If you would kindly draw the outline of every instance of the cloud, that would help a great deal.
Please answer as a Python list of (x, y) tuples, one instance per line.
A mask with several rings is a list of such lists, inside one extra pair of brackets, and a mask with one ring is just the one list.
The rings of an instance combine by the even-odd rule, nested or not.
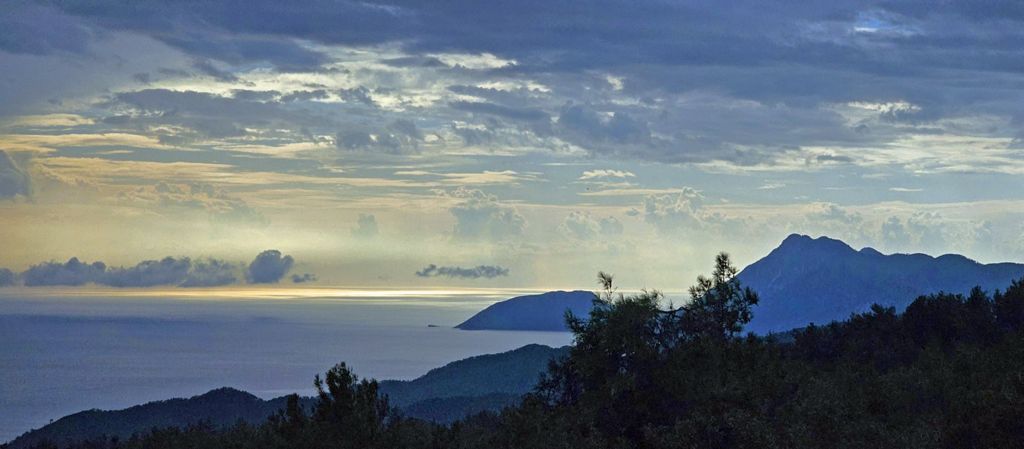
[(684, 187), (680, 193), (661, 195), (649, 195), (643, 200), (641, 213), (645, 221), (655, 227), (661, 233), (672, 233), (684, 231), (694, 231), (704, 226), (704, 222), (707, 215), (703, 210), (704, 198), (700, 191), (689, 187)]
[(360, 214), (358, 218), (356, 227), (352, 229), (352, 235), (357, 238), (364, 239), (368, 239), (376, 237), (379, 232), (377, 222), (375, 216), (372, 214)]
[(314, 282), (318, 280), (318, 278), (315, 274), (307, 273), (301, 274), (303, 275), (293, 274), (291, 277), (291, 281), (294, 283), (303, 283)]
[(287, 274), (295, 261), (291, 256), (287, 255), (282, 256), (281, 252), (277, 250), (267, 250), (260, 253), (249, 265), (246, 272), (246, 280), (250, 283), (276, 283)]
[(241, 35), (231, 35), (216, 33), (180, 33), (175, 35), (164, 35), (159, 37), (162, 42), (182, 50), (199, 58), (210, 58), (233, 65), (250, 64), (262, 62), (271, 63), (280, 71), (311, 71), (317, 69), (330, 59), (324, 53), (306, 48), (291, 40)]
[(15, 285), (17, 278), (15, 274), (9, 269), (4, 268), (0, 268), (0, 287), (4, 287), (11, 286)]
[(599, 224), (600, 234), (610, 236), (614, 235), (619, 235), (623, 233), (624, 227), (621, 222), (615, 216), (608, 216), (600, 219)]
[(5, 6), (5, 13), (0, 16), (0, 29), (5, 30), (0, 35), (0, 49), (17, 54), (45, 55), (56, 52), (70, 52), (75, 53), (84, 51), (92, 34), (91, 30), (80, 21), (49, 8), (29, 2), (19, 2)]
[(80, 286), (90, 283), (94, 283), (103, 278), (107, 267), (103, 262), (83, 263), (77, 257), (73, 257), (65, 263), (50, 261), (31, 266), (21, 276), (25, 286)]
[(465, 268), (457, 266), (438, 266), (433, 263), (414, 273), (419, 277), (439, 277), (471, 279), (503, 277), (509, 275), (509, 269), (504, 267), (492, 265), (480, 265), (470, 268)]
[(407, 154), (419, 152), (419, 145), (423, 139), (423, 135), (414, 122), (406, 119), (396, 119), (383, 129), (376, 130), (360, 129), (355, 129), (338, 132), (336, 136), (336, 147), (342, 150), (353, 151), (381, 152), (387, 154)]
[[(339, 2), (316, 0), (282, 9), (274, 0), (216, 0), (202, 3), (114, 2), (107, 4), (74, 0), (43, 7), (20, 2), (0, 25), (6, 31), (0, 47), (16, 53), (86, 52), (100, 37), (119, 32), (171, 46), (191, 60), (216, 62), (213, 67), (248, 83), (282, 82), (268, 67), (303, 75), (302, 83), (331, 71), (346, 74), (344, 84), (329, 87), (348, 103), (375, 104), (415, 111), (422, 127), (448, 123), (452, 112), (470, 113), (478, 126), (498, 119), (520, 123), (544, 123), (544, 116), (558, 118), (551, 131), (559, 140), (592, 153), (677, 163), (721, 161), (738, 166), (773, 166), (807, 146), (832, 146), (830, 154), (804, 155), (808, 163), (835, 167), (863, 162), (845, 153), (852, 145), (893, 143), (896, 137), (938, 131), (957, 131), (962, 120), (995, 116), (1003, 126), (974, 128), (986, 136), (1020, 137), (1022, 129), (1019, 84), (1022, 29), (1016, 8), (1003, 4), (985, 6), (949, 4), (927, 9), (912, 1), (860, 3), (843, 0), (811, 8), (784, 1), (767, 11), (754, 1), (743, 0), (734, 9), (663, 2), (641, 5), (601, 0), (584, 9), (552, 3), (480, 8), (459, 0), (440, 6), (418, 2)], [(340, 149), (354, 145), (394, 151), (403, 135), (373, 126), (353, 130), (332, 128)], [(209, 117), (208, 130), (235, 133), (277, 129)], [(458, 128), (467, 142), (481, 142), (488, 135), (472, 128)], [(170, 109), (162, 119), (175, 122), (190, 112)], [(504, 86), (536, 84), (543, 79), (544, 89), (517, 89)], [(497, 100), (484, 90), (514, 92)], [(971, 83), (963, 84), (963, 70), (971, 71)], [(529, 35), (528, 40), (508, 40), (508, 35)], [(34, 32), (45, 24), (47, 37)], [(381, 124), (394, 117), (373, 117)], [(360, 132), (371, 141), (348, 135)]]
[(581, 211), (573, 211), (568, 214), (559, 227), (560, 232), (569, 237), (581, 240), (589, 240), (596, 237), (601, 236), (605, 237), (619, 235), (623, 233), (623, 225), (617, 218), (610, 216), (596, 220), (591, 214)]
[[(196, 91), (180, 91), (165, 89), (146, 89), (116, 93), (106, 105), (119, 113), (116, 118), (128, 125), (145, 128), (153, 127), (155, 132), (162, 142), (170, 144), (186, 144), (197, 140), (238, 138), (257, 134), (262, 137), (271, 136), (301, 138), (303, 128), (311, 126), (328, 126), (329, 122), (316, 114), (307, 111), (288, 108), (279, 102), (267, 101), (257, 96), (247, 94), (228, 96)], [(304, 95), (312, 97), (317, 94), (313, 93), (293, 93), (294, 97), (285, 96), (281, 99), (299, 99)]]
[(198, 260), (192, 264), (192, 268), (179, 285), (182, 287), (207, 287), (220, 286), (234, 284), (238, 281), (237, 274), (240, 268), (237, 264), (216, 259), (211, 258), (203, 260)]
[(80, 262), (77, 258), (70, 259), (67, 263), (47, 262), (32, 266), (21, 276), (26, 286), (79, 286), (87, 284), (94, 284), (112, 287), (133, 287), (138, 288), (158, 286), (205, 287), (228, 285), (237, 282), (238, 265), (213, 258), (193, 262), (187, 257), (174, 258), (169, 256), (159, 260), (146, 260), (129, 267), (110, 267), (99, 261), (89, 264)]
[(634, 173), (628, 171), (609, 169), (598, 169), (596, 170), (584, 171), (578, 180), (587, 180), (609, 178), (630, 178), (635, 177)]
[(345, 102), (352, 103), (360, 103), (366, 106), (376, 108), (378, 105), (373, 99), (372, 95), (369, 89), (364, 86), (359, 86), (355, 88), (345, 89), (339, 90), (338, 94)]
[(857, 212), (850, 212), (844, 208), (834, 203), (815, 203), (813, 206), (813, 211), (808, 214), (808, 218), (815, 221), (832, 221), (844, 224), (851, 225), (856, 224), (862, 221), (862, 217)]
[(251, 207), (243, 200), (233, 197), (223, 190), (209, 184), (203, 183), (175, 184), (161, 181), (150, 187), (139, 187), (134, 190), (120, 193), (120, 199), (174, 210), (198, 210), (208, 213), (213, 222), (222, 223), (240, 222), (262, 226), (266, 226), (269, 222), (261, 212)]
[(476, 102), (459, 101), (448, 104), (452, 109), (478, 114), (491, 115), (514, 120), (528, 122), (538, 122), (545, 123), (549, 121), (549, 115), (542, 110), (535, 108), (520, 108), (512, 107), (486, 102)]
[(120, 267), (112, 267), (101, 277), (96, 280), (97, 283), (114, 287), (148, 287), (162, 285), (177, 285), (183, 282), (188, 275), (191, 268), (191, 262), (189, 258), (176, 259), (172, 257), (166, 257), (158, 261), (154, 260), (143, 261), (135, 266), (126, 268)]
[(522, 235), (527, 225), (526, 220), (513, 206), (502, 204), (496, 196), (487, 194), (480, 190), (461, 187), (445, 193), (449, 197), (460, 199), (459, 203), (448, 210), (455, 217), (456, 221), (453, 231), (453, 237), (457, 239), (469, 240), (487, 238), (498, 241), (507, 240)]
[(280, 101), (284, 103), (301, 101), (322, 100), (328, 98), (328, 94), (326, 90), (322, 89), (317, 89), (315, 90), (297, 91), (280, 97)]
[(17, 196), (23, 196), (28, 197), (31, 193), (31, 183), (29, 175), (20, 167), (8, 153), (4, 151), (0, 151), (0, 199), (6, 199), (13, 198)]
[(566, 132), (570, 139), (575, 140), (584, 146), (602, 152), (614, 152), (607, 144), (619, 145), (626, 144), (646, 144), (651, 142), (651, 132), (647, 125), (644, 121), (637, 119), (627, 112), (619, 111), (602, 114), (588, 107), (580, 105), (571, 105), (561, 111), (557, 123)]
[(881, 239), (887, 248), (900, 249), (904, 248), (910, 243), (911, 239), (910, 235), (907, 231), (900, 218), (895, 216), (890, 216), (881, 224)]

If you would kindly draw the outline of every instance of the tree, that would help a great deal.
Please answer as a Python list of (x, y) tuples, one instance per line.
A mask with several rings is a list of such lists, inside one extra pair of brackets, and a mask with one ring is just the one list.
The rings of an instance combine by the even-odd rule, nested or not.
[(339, 447), (369, 448), (377, 445), (385, 428), (385, 421), (390, 412), (387, 396), (380, 396), (376, 380), (360, 380), (343, 362), (328, 370), (324, 380), (318, 374), (314, 380), (318, 398), (313, 417), (319, 427), (325, 435), (321, 435), (321, 439), (335, 442)]
[(1002, 328), (1013, 331), (1018, 331), (1024, 328), (1024, 278), (1013, 282), (1005, 292), (1001, 293), (997, 291), (995, 296), (994, 305), (997, 321)]
[(722, 340), (734, 337), (743, 330), (743, 326), (750, 322), (752, 315), (751, 307), (758, 303), (758, 295), (749, 288), (744, 288), (736, 277), (738, 270), (732, 265), (728, 254), (723, 252), (716, 257), (714, 270), (711, 277), (698, 276), (696, 285), (689, 288), (691, 302), (683, 307), (683, 330), (688, 337), (708, 337)]

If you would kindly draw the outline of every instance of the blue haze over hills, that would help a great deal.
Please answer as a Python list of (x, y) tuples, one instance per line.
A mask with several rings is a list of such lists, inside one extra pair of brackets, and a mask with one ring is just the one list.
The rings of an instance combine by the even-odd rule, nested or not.
[[(554, 348), (537, 344), (530, 344), (511, 351), (476, 356), (446, 364), (410, 381), (388, 380), (380, 381), (380, 392), (388, 396), (390, 404), (398, 408), (404, 416), (439, 422), (449, 422), (486, 410), (496, 411), (519, 402), (521, 396), (531, 390), (550, 360), (566, 356), (569, 347)], [(10, 449), (28, 448), (46, 442), (59, 444), (113, 436), (123, 438), (155, 428), (180, 427), (202, 422), (218, 427), (229, 427), (240, 420), (256, 425), (286, 406), (285, 396), (264, 400), (244, 391), (226, 387), (188, 398), (156, 401), (119, 410), (87, 410), (63, 417), (41, 428), (26, 433), (10, 442)], [(307, 411), (311, 411), (316, 398), (304, 397), (299, 402)]]
[(780, 246), (761, 259), (745, 268), (739, 275), (741, 282), (759, 293), (761, 300), (747, 329), (756, 333), (781, 332), (813, 323), (820, 324), (847, 319), (850, 314), (866, 311), (873, 303), (896, 307), (900, 312), (918, 296), (937, 292), (966, 293), (976, 285), (990, 291), (1008, 286), (1010, 282), (1024, 276), (1024, 264), (1010, 263), (982, 264), (963, 256), (950, 254), (934, 257), (923, 254), (883, 254), (871, 248), (855, 250), (841, 241), (825, 237), (814, 238), (793, 234), (786, 238)]
[[(804, 235), (792, 234), (766, 256), (743, 269), (737, 276), (743, 284), (760, 294), (760, 304), (754, 308), (754, 318), (745, 329), (756, 333), (783, 332), (813, 323), (822, 324), (849, 318), (850, 314), (864, 312), (874, 303), (903, 309), (918, 296), (937, 292), (966, 293), (976, 285), (990, 291), (1006, 287), (1011, 281), (1024, 277), (1024, 264), (1010, 263), (982, 264), (963, 256), (950, 254), (937, 257), (921, 254), (883, 254), (871, 248), (855, 250), (842, 241), (825, 237), (813, 238)], [(583, 291), (559, 292), (515, 298), (494, 304), (458, 326), (459, 329), (544, 330), (564, 330), (564, 311), (571, 310), (576, 316), (586, 316), (594, 297), (593, 293)]]
[(567, 310), (577, 316), (586, 317), (594, 299), (593, 292), (576, 290), (578, 291), (554, 291), (536, 295), (521, 296), (493, 304), (455, 327), (462, 330), (522, 330), (545, 331), (566, 331), (564, 315)]

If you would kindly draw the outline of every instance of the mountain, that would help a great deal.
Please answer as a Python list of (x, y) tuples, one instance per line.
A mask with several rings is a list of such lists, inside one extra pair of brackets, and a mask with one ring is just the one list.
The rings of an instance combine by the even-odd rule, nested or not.
[(755, 333), (780, 332), (812, 323), (821, 324), (849, 318), (850, 314), (864, 312), (874, 303), (896, 307), (900, 312), (918, 296), (937, 292), (966, 293), (976, 285), (990, 291), (1010, 285), (1010, 281), (1024, 277), (1024, 264), (1006, 263), (982, 264), (963, 256), (950, 254), (937, 257), (921, 254), (883, 254), (871, 248), (856, 250), (841, 241), (825, 237), (814, 238), (804, 235), (792, 234), (782, 244), (763, 258), (743, 269), (738, 276), (742, 283), (760, 294), (760, 304), (753, 309), (754, 317), (746, 329)]
[[(380, 381), (381, 392), (389, 396), (390, 401), (406, 416), (445, 423), (486, 410), (498, 410), (518, 402), (522, 395), (530, 391), (551, 359), (567, 354), (568, 347), (555, 348), (532, 344), (511, 351), (468, 358), (447, 364), (411, 381)], [(249, 393), (229, 388), (222, 388), (189, 398), (158, 401), (114, 411), (88, 410), (63, 417), (39, 429), (27, 432), (9, 443), (9, 449), (24, 449), (47, 441), (63, 445), (69, 442), (114, 436), (123, 438), (158, 427), (182, 427), (202, 421), (218, 427), (230, 426), (241, 420), (252, 424), (261, 423), (286, 405), (286, 397), (264, 400)], [(316, 399), (302, 398), (304, 408), (311, 410)]]
[[(220, 388), (198, 396), (152, 402), (117, 411), (88, 410), (63, 417), (39, 429), (25, 433), (9, 443), (11, 449), (28, 448), (46, 441), (61, 445), (71, 442), (97, 438), (103, 436), (115, 436), (122, 438), (157, 427), (182, 427), (203, 421), (218, 427), (229, 426), (240, 420), (250, 423), (262, 422), (286, 405), (286, 397), (264, 400), (249, 393), (230, 388)], [(310, 408), (312, 401), (307, 399), (305, 405)]]
[(591, 291), (576, 291), (554, 291), (541, 294), (516, 297), (489, 306), (455, 327), (464, 330), (521, 330), (544, 331), (566, 331), (564, 313), (567, 309), (577, 316), (587, 317), (595, 296)]
[(434, 369), (419, 378), (409, 381), (400, 381), (388, 380), (380, 382), (381, 391), (388, 395), (392, 404), (404, 410), (408, 406), (427, 399), (461, 397), (477, 397), (495, 394), (508, 394), (519, 396), (530, 391), (539, 378), (540, 373), (546, 370), (549, 360), (567, 355), (568, 347), (554, 348), (537, 344), (530, 344), (514, 350), (502, 353), (477, 356), (450, 363), (442, 367)]
[[(753, 309), (754, 318), (745, 330), (760, 334), (786, 331), (813, 323), (824, 324), (849, 318), (850, 314), (864, 312), (874, 303), (896, 307), (900, 312), (918, 296), (942, 291), (952, 293), (967, 293), (976, 285), (990, 291), (1009, 285), (1011, 281), (1024, 277), (1024, 264), (1008, 263), (982, 264), (961, 255), (948, 254), (937, 257), (921, 254), (884, 254), (872, 248), (854, 249), (842, 241), (825, 237), (814, 238), (804, 235), (792, 234), (763, 258), (743, 269), (738, 275), (739, 280), (760, 294), (760, 304)], [(564, 311), (571, 310), (575, 315), (586, 317), (592, 305), (593, 294), (585, 291), (556, 291), (543, 294), (513, 298), (490, 306), (456, 327), (468, 330), (565, 330)]]

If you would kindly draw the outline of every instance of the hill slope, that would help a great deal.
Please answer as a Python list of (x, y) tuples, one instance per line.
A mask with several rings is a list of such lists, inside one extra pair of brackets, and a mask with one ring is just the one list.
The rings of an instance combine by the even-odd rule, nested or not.
[(382, 392), (388, 395), (393, 405), (402, 408), (411, 404), (432, 398), (475, 397), (496, 394), (510, 394), (518, 396), (530, 391), (538, 379), (541, 372), (546, 370), (549, 360), (568, 354), (568, 347), (554, 348), (542, 345), (532, 344), (507, 352), (477, 356), (450, 363), (442, 367), (434, 369), (419, 378), (409, 381), (397, 381), (389, 380), (380, 382)]
[(1011, 263), (982, 264), (960, 255), (946, 255), (935, 257), (922, 254), (899, 254), (885, 255), (871, 248), (855, 250), (841, 241), (825, 237), (815, 238), (794, 234), (786, 238), (781, 245), (766, 256), (742, 270), (738, 279), (761, 295), (761, 302), (754, 310), (754, 319), (746, 329), (758, 333), (779, 332), (813, 323), (821, 324), (847, 319), (851, 313), (866, 311), (873, 302), (902, 310), (918, 296), (937, 292), (966, 293), (977, 284), (990, 291), (1009, 285), (1010, 281), (1024, 276), (1024, 265)]
[(591, 291), (554, 291), (541, 294), (516, 297), (489, 306), (455, 327), (464, 330), (523, 330), (546, 331), (566, 331), (564, 313), (567, 309), (578, 316), (587, 316), (591, 307), (594, 295)]
[[(180, 427), (200, 422), (207, 422), (218, 427), (231, 425), (240, 420), (252, 423), (262, 422), (278, 410), (284, 408), (286, 401), (284, 397), (268, 400), (261, 399), (249, 393), (230, 388), (220, 388), (197, 396), (152, 402), (117, 411), (88, 410), (63, 417), (39, 429), (28, 432), (9, 443), (12, 449), (29, 447), (47, 441), (62, 445), (69, 442), (106, 436), (128, 437), (135, 433), (158, 427)], [(306, 405), (313, 404), (310, 399)]]
[[(440, 422), (448, 422), (486, 410), (497, 410), (516, 403), (523, 394), (531, 390), (550, 359), (568, 354), (567, 348), (554, 348), (533, 344), (502, 353), (477, 356), (447, 364), (411, 381), (380, 381), (381, 392), (389, 395), (391, 404), (401, 409), (405, 416)], [(147, 431), (155, 427), (182, 427), (202, 421), (220, 427), (232, 425), (241, 420), (251, 423), (259, 423), (286, 406), (286, 397), (264, 400), (249, 393), (229, 388), (221, 388), (192, 398), (158, 401), (114, 411), (90, 410), (69, 415), (40, 428), (26, 433), (9, 443), (11, 449), (23, 449), (47, 441), (62, 444), (107, 436), (129, 437), (134, 433)], [(316, 401), (312, 398), (303, 398), (303, 406), (310, 410)]]
[[(903, 310), (917, 296), (939, 292), (966, 293), (976, 285), (990, 291), (1009, 285), (1011, 281), (1024, 277), (1024, 264), (1008, 263), (982, 264), (963, 256), (950, 254), (934, 257), (923, 254), (883, 254), (871, 248), (856, 250), (841, 241), (825, 237), (813, 238), (804, 235), (792, 234), (766, 256), (742, 270), (738, 276), (744, 285), (753, 288), (761, 296), (761, 303), (753, 309), (754, 317), (746, 330), (761, 334), (769, 332), (783, 332), (813, 323), (825, 324), (835, 320), (845, 320), (853, 313), (865, 312), (873, 302)], [(586, 316), (592, 305), (593, 294), (585, 291), (557, 292), (519, 297), (494, 304), (456, 327), (460, 329), (527, 330), (565, 330), (563, 315), (566, 308), (579, 316)]]

